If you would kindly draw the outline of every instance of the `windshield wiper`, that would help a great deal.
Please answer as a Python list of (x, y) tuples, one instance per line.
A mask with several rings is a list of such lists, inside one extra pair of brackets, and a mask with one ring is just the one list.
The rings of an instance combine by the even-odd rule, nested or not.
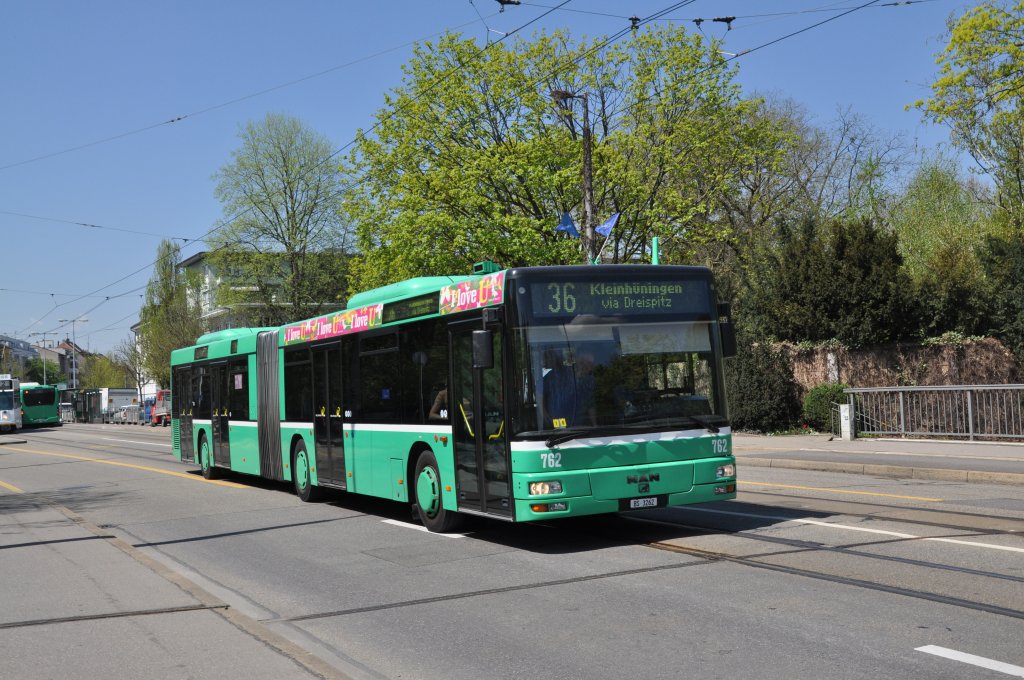
[(613, 426), (578, 428), (561, 432), (550, 437), (545, 442), (546, 446), (550, 448), (575, 439), (586, 436), (609, 436), (619, 434), (629, 434), (645, 430), (646, 426), (615, 425)]
[(712, 423), (710, 418), (706, 416), (696, 415), (686, 416), (693, 421), (704, 426), (709, 433), (716, 434), (720, 432), (720, 427)]

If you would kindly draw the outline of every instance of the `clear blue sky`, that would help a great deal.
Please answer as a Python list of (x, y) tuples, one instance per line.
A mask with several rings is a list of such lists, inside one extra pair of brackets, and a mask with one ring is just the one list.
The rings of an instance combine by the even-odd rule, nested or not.
[[(89, 2), (36, 0), (0, 4), (0, 62), (2, 69), (0, 123), (0, 333), (26, 339), (32, 331), (71, 336), (71, 327), (59, 319), (89, 318), (75, 327), (79, 345), (105, 353), (130, 335), (161, 237), (199, 238), (222, 216), (211, 177), (231, 156), (240, 126), (271, 111), (294, 115), (341, 147), (361, 128), (369, 127), (386, 91), (398, 85), (413, 43), (453, 28), (482, 42), (513, 30), (548, 11), (559, 0), (528, 0), (499, 14), (497, 0), (301, 0), (286, 3), (261, 0), (163, 3), (99, 0)], [(847, 107), (880, 130), (904, 135), (906, 142), (929, 150), (947, 142), (945, 130), (922, 123), (917, 111), (903, 111), (906, 104), (926, 94), (935, 74), (934, 56), (944, 47), (945, 20), (970, 6), (958, 0), (931, 0), (896, 6), (886, 0), (739, 58), (739, 81), (746, 93), (774, 93), (801, 103), (821, 126)], [(703, 32), (725, 39), (725, 50), (739, 54), (863, 4), (867, 0), (697, 0), (667, 16), (695, 31), (692, 19), (704, 17)], [(576, 36), (606, 36), (628, 25), (627, 16), (647, 17), (673, 4), (667, 0), (575, 0), (532, 25), (522, 35), (562, 27)], [(204, 247), (193, 240), (182, 251), (186, 258)], [(731, 30), (710, 18), (735, 15)]]

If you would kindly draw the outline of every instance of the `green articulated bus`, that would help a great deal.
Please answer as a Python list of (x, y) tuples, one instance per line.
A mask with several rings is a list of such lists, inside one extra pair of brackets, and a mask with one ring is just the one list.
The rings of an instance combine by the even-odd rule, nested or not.
[(562, 266), (501, 269), (488, 262), (475, 265), (473, 275), (416, 278), (355, 295), (342, 311), (276, 328), (231, 329), (200, 336), (196, 345), (172, 352), (172, 433), (174, 453), (181, 461), (199, 465), (207, 479), (224, 469), (292, 483), (301, 499), (309, 502), (325, 487), (412, 503), (423, 524), (432, 531), (452, 531), (467, 514), (512, 521), (529, 521), (678, 505), (735, 498), (736, 481), (721, 359), (735, 353), (735, 337), (726, 305), (718, 305), (711, 271), (700, 267), (641, 265)]
[(20, 386), (23, 426), (61, 425), (60, 406), (57, 387), (50, 385), (42, 385), (32, 382), (23, 382)]

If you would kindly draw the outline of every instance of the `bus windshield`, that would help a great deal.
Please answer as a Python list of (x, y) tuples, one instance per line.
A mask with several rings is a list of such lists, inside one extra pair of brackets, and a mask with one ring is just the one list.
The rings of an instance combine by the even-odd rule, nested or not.
[(14, 400), (14, 393), (10, 391), (0, 392), (0, 410), (10, 410), (14, 408), (15, 401)]
[(686, 429), (724, 423), (722, 392), (713, 350), (712, 322), (667, 320), (646, 322), (571, 323), (520, 328), (517, 335), (519, 391), (523, 399), (519, 405), (518, 432), (549, 435), (568, 428), (635, 430)]

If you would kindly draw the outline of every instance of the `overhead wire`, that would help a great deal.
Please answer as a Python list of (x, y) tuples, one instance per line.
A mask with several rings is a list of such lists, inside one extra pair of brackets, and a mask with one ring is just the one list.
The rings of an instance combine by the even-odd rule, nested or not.
[[(292, 80), (269, 87), (216, 104), (187, 113), (175, 116), (161, 122), (155, 123), (85, 143), (0, 166), (0, 171), (25, 165), (114, 141), (186, 120), (282, 89), (318, 78), (406, 48), (430, 37), (442, 35), (452, 29), (446, 29), (422, 38), (389, 48)], [(456, 30), (475, 24), (477, 19), (454, 27)], [(497, 16), (493, 12), (489, 17)]]
[[(830, 8), (829, 4), (822, 7), (800, 10), (742, 15), (730, 15), (735, 20), (757, 18), (794, 16), (803, 14), (820, 13), (845, 10), (852, 8), (848, 6)], [(559, 10), (565, 13), (574, 13), (595, 16), (628, 20), (632, 17), (624, 15), (571, 8), (566, 8)], [(898, 0), (879, 4), (874, 7), (890, 7), (929, 3), (944, 0)], [(520, 5), (542, 8), (550, 8), (553, 6), (541, 3), (522, 1)], [(712, 19), (695, 18), (690, 20), (704, 22)], [(726, 12), (721, 12), (720, 16), (729, 14)], [(846, 0), (839, 0), (835, 5)], [(669, 19), (675, 21), (678, 19)]]
[(49, 217), (40, 216), (5, 210), (0, 210), (0, 214), (8, 215), (30, 219), (68, 224), (95, 229), (112, 231), (139, 235), (154, 236), (174, 240), (180, 240), (186, 243), (192, 239), (186, 237), (174, 236), (169, 236), (165, 234), (108, 226), (85, 222)]
[[(21, 334), (29, 330), (38, 324), (58, 308), (89, 298), (97, 297), (97, 294), (155, 266), (164, 259), (166, 255), (160, 257), (138, 269), (108, 284), (88, 293), (79, 296), (73, 299), (58, 304), (19, 332)], [(228, 223), (235, 221), (247, 213), (251, 209), (246, 209), (237, 213), (223, 222), (217, 224), (202, 235), (186, 244), (186, 247), (203, 240)], [(210, 252), (215, 252), (226, 247), (226, 243)], [(105, 296), (104, 302), (112, 297), (121, 297), (116, 295), (114, 296)]]
[[(80, 299), (86, 296), (79, 296), (78, 294), (68, 293), (60, 293), (40, 291), (35, 291), (11, 288), (0, 288), (0, 293), (4, 292), (31, 295), (40, 295), (68, 297), (77, 297)], [(101, 296), (91, 296), (94, 297), (103, 297)]]
[[(631, 24), (601, 41), (584, 53), (534, 82), (535, 85), (545, 78), (556, 75), (573, 64), (584, 59), (611, 44), (639, 27), (661, 19), (670, 13), (695, 2), (695, 0), (685, 0), (672, 4), (642, 19), (629, 17)], [(881, 0), (871, 0), (865, 3), (848, 9), (839, 14), (731, 56), (722, 61), (728, 62), (806, 32), (857, 11), (878, 4)], [(389, 112), (367, 130), (359, 133), (351, 140), (315, 165), (314, 170), (357, 143), (405, 108), (398, 108)], [(553, 12), (561, 9), (573, 0), (566, 0), (503, 36), (500, 40), (487, 44), (480, 52), (480, 54)], [(151, 263), (91, 293), (61, 304), (63, 306), (92, 296), (146, 270), (160, 262), (162, 258), (158, 258)], [(453, 68), (446, 71), (419, 92), (407, 106), (428, 94), (457, 69)], [(194, 243), (203, 240), (218, 230), (238, 219), (248, 211), (248, 208), (219, 223), (199, 237), (190, 242)], [(337, 193), (342, 194), (356, 187), (367, 178), (363, 177), (341, 188)], [(695, 78), (709, 70), (711, 66), (692, 73), (690, 77)], [(113, 296), (109, 296), (92, 308), (98, 308)], [(222, 249), (229, 244), (224, 243), (212, 252)], [(39, 319), (24, 330), (38, 324)], [(922, 2), (926, 0), (907, 0)]]

